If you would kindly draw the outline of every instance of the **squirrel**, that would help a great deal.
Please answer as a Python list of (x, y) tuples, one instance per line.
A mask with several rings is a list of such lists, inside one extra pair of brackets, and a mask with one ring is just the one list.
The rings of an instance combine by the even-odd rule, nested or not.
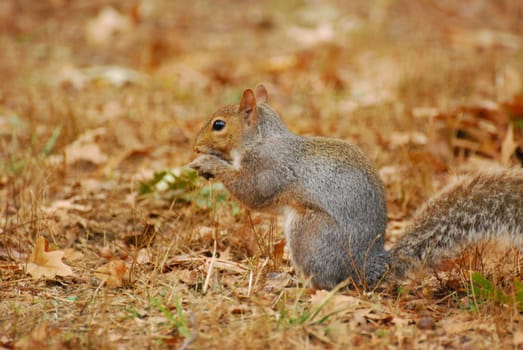
[(244, 91), (239, 105), (227, 105), (217, 110), (197, 134), (193, 149), (200, 155), (188, 165), (202, 177), (220, 180), (233, 196), (250, 209), (284, 215), (284, 233), (296, 273), (309, 279), (313, 288), (332, 289), (342, 282), (351, 281), (361, 286), (374, 287), (392, 271), (394, 276), (402, 277), (413, 263), (434, 265), (457, 247), (495, 237), (508, 236), (512, 242), (523, 244), (523, 170), (515, 169), (479, 173), (457, 181), (434, 196), (417, 211), (401, 239), (389, 251), (384, 248), (387, 214), (384, 185), (370, 161), (357, 146), (338, 139), (319, 137), (302, 137), (291, 132), (270, 104), (267, 89), (261, 84), (254, 90), (248, 89)]

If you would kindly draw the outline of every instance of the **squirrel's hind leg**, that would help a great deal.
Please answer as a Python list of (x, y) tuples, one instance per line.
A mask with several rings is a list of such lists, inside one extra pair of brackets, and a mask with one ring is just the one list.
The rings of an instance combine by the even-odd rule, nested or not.
[[(379, 281), (388, 261), (388, 255), (384, 250), (382, 259), (378, 262), (374, 251), (367, 254), (373, 258), (365, 263), (364, 256), (351, 247), (348, 234), (344, 234), (336, 221), (326, 213), (316, 210), (308, 209), (301, 212), (293, 212), (291, 219), (286, 220), (285, 232), (291, 254), (292, 261), (298, 275), (311, 280), (312, 287), (320, 289), (332, 289), (342, 282), (347, 281), (349, 285), (353, 283), (366, 286)], [(361, 268), (365, 264), (367, 269)]]

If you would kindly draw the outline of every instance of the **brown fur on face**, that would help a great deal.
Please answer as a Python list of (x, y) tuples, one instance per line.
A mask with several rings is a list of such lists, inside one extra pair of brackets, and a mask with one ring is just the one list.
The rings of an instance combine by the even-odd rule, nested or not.
[[(193, 148), (195, 152), (214, 155), (228, 161), (232, 161), (231, 151), (240, 145), (242, 132), (243, 127), (239, 115), (239, 104), (234, 105), (227, 105), (219, 109), (214, 113), (212, 118), (204, 125), (197, 135), (195, 141)], [(219, 119), (225, 122), (225, 126), (222, 130), (218, 131), (213, 130), (213, 123)]]
[[(258, 122), (258, 111), (255, 93), (249, 88), (243, 92), (242, 98), (239, 105), (227, 105), (217, 110), (210, 119), (203, 127), (198, 134), (195, 141), (194, 148), (195, 152), (200, 153), (214, 155), (227, 161), (233, 162), (232, 151), (239, 153), (243, 146), (243, 139), (248, 131), (256, 129)], [(262, 101), (267, 101), (268, 97), (266, 89), (260, 85), (257, 89), (259, 97)], [(225, 123), (223, 129), (218, 130), (213, 127), (214, 123), (219, 120)]]

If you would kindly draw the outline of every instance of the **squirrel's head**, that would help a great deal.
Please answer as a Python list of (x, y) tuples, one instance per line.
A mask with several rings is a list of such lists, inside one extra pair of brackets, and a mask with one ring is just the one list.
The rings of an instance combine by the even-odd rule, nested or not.
[(236, 150), (239, 151), (243, 146), (244, 138), (255, 131), (258, 125), (259, 119), (259, 114), (257, 106), (257, 102), (268, 103), (268, 94), (266, 88), (260, 84), (255, 89), (256, 93), (249, 89), (244, 91), (239, 105), (227, 105), (217, 110), (197, 134), (193, 149), (196, 153), (212, 154), (220, 157), (228, 161), (232, 161), (231, 153)]

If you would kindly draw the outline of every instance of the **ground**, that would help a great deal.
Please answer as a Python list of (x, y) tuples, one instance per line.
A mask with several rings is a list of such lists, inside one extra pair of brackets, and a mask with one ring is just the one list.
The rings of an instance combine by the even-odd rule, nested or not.
[(0, 3), (0, 315), (0, 349), (112, 349), (351, 348), (430, 349), (523, 348), (523, 294), (520, 251), (492, 244), (468, 249), (437, 271), (417, 268), (405, 281), (388, 280), (374, 290), (351, 288), (331, 292), (311, 290), (295, 277), (284, 244), (280, 219), (243, 208), (217, 183), (209, 184), (182, 167), (195, 157), (191, 145), (198, 129), (212, 112), (224, 104), (237, 103), (243, 90), (264, 82), (269, 91), (271, 103), (294, 133), (339, 138), (360, 146), (376, 166), (386, 186), (389, 215), (387, 246), (392, 246), (415, 210), (456, 173), (476, 172), (485, 167), (521, 166), (523, 114), (523, 4), (520, 0), (440, 1), (224, 1), (96, 0), (87, 2), (64, 0), (5, 0)]

